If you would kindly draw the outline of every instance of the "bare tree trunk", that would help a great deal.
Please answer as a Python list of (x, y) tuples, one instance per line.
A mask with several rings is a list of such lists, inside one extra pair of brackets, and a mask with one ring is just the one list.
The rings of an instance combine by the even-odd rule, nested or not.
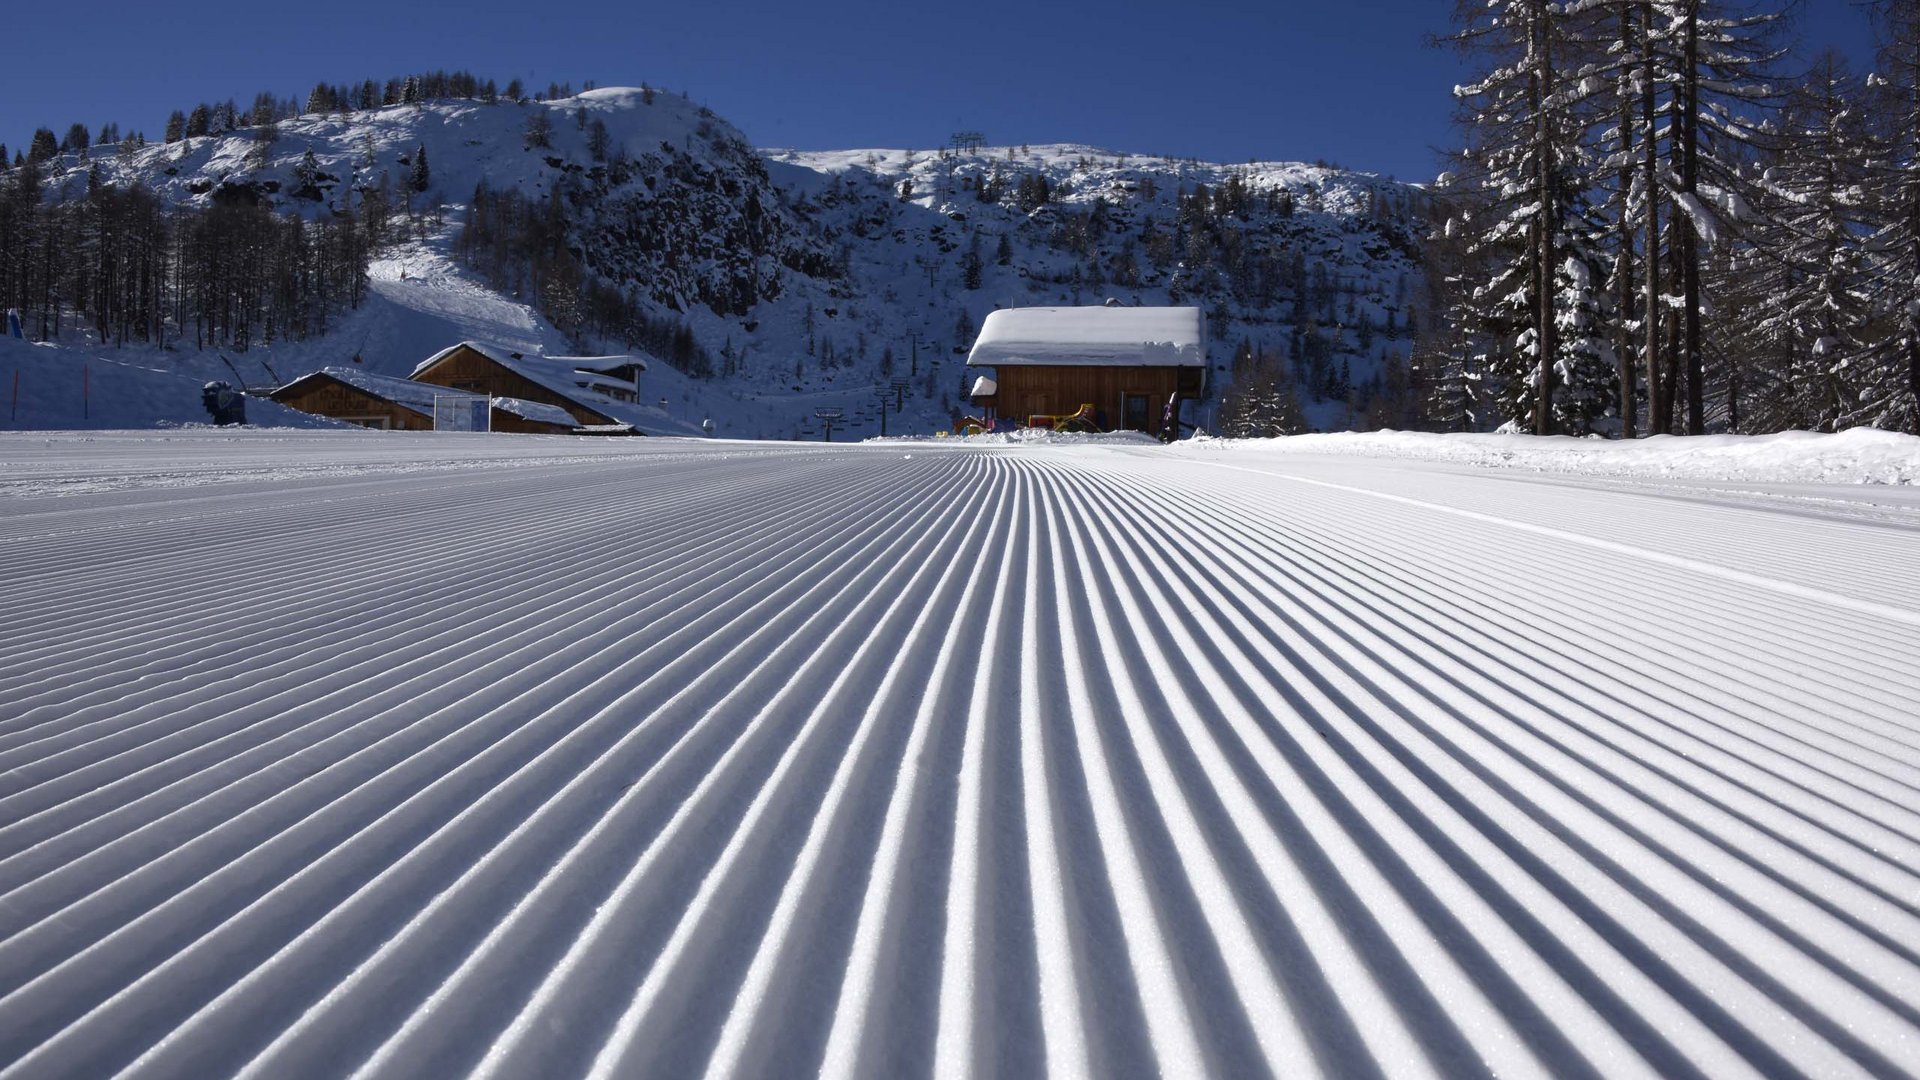
[[(1697, 228), (1681, 229), (1677, 237), (1682, 245), (1681, 278), (1684, 327), (1684, 351), (1687, 375), (1687, 422), (1689, 435), (1704, 434), (1703, 367), (1700, 318), (1701, 298), (1700, 263)], [(1681, 187), (1689, 196), (1697, 197), (1698, 165), (1698, 112), (1699, 108), (1698, 33), (1699, 0), (1688, 0), (1685, 9), (1686, 24), (1678, 134), (1682, 136)]]
[[(1634, 171), (1632, 163), (1634, 112), (1631, 100), (1624, 92), (1621, 96), (1620, 125), (1621, 169), (1619, 179), (1621, 197), (1616, 281), (1619, 307), (1616, 318), (1619, 329), (1616, 346), (1620, 402), (1621, 439), (1632, 439), (1637, 433), (1632, 334), (1626, 328), (1634, 300), (1633, 263), (1634, 229), (1628, 206)], [(1623, 44), (1632, 40), (1634, 7), (1623, 5), (1620, 12), (1620, 39)]]
[(1553, 360), (1557, 350), (1554, 316), (1554, 270), (1555, 252), (1553, 223), (1558, 210), (1554, 202), (1552, 129), (1547, 104), (1552, 98), (1554, 73), (1545, 0), (1536, 0), (1530, 10), (1534, 57), (1536, 61), (1533, 86), (1535, 125), (1535, 154), (1539, 200), (1535, 238), (1537, 247), (1536, 380), (1533, 425), (1536, 436), (1552, 432)]
[(1645, 144), (1644, 177), (1646, 206), (1644, 259), (1646, 268), (1644, 315), (1646, 376), (1649, 399), (1648, 434), (1666, 434), (1671, 428), (1661, 383), (1661, 280), (1659, 250), (1660, 213), (1660, 184), (1658, 164), (1657, 111), (1657, 89), (1653, 78), (1654, 62), (1653, 8), (1650, 1), (1641, 5), (1643, 25), (1642, 46), (1642, 124)]
[[(1920, 290), (1920, 183), (1909, 177), (1904, 187), (1910, 246), (1909, 259), (1911, 272), (1908, 276), (1908, 309), (1905, 315), (1907, 334), (1907, 373), (1912, 406), (1907, 425), (1909, 433), (1920, 435), (1920, 295), (1913, 295)], [(1920, 69), (1907, 76), (1914, 87), (1908, 115), (1908, 123), (1920, 122)], [(1920, 27), (1910, 20), (1905, 31), (1911, 35)], [(1912, 57), (1920, 45), (1912, 46), (1907, 55)], [(1909, 162), (1909, 169), (1920, 168), (1920, 162)]]

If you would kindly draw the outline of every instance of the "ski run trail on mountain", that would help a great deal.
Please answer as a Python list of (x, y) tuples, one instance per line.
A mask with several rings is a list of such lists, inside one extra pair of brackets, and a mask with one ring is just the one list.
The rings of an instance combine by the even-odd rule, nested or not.
[(206, 434), (1, 437), (0, 808), (0, 1077), (613, 1076), (1894, 1076), (1920, 1073), (1920, 508), (1856, 486), (1746, 495), (1672, 481), (1596, 482), (1427, 462), (1116, 443), (981, 447), (925, 442), (843, 446), (332, 433)]

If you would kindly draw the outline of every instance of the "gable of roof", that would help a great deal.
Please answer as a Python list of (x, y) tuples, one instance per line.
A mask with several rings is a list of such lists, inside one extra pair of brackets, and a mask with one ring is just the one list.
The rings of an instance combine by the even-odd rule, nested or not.
[(1198, 307), (1140, 307), (1092, 306), (999, 309), (986, 316), (967, 362), (968, 366), (1205, 366), (1204, 317)]

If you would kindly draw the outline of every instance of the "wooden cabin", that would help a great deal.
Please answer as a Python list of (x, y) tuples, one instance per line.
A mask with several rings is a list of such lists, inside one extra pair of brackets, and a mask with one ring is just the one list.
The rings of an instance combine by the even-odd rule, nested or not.
[(466, 394), (345, 367), (330, 367), (301, 376), (271, 393), (271, 399), (294, 409), (381, 430), (434, 430), (434, 397), (451, 393), (468, 400), (479, 401), (479, 395)]
[[(409, 377), (415, 381), (553, 406), (565, 410), (579, 426), (600, 432), (633, 430), (618, 415), (621, 404), (638, 398), (638, 373), (645, 370), (645, 362), (638, 357), (576, 357), (554, 358), (528, 356), (469, 340), (439, 352), (416, 367)], [(622, 397), (615, 397), (612, 392), (626, 391)]]
[[(435, 430), (435, 400), (452, 396), (472, 407), (488, 401), (484, 395), (342, 367), (330, 367), (303, 376), (272, 392), (270, 397), (278, 403), (306, 412), (382, 430)], [(510, 398), (494, 398), (491, 403), (489, 420), (492, 431), (539, 434), (573, 434), (577, 426), (569, 413), (556, 407)]]
[(986, 317), (966, 365), (993, 371), (974, 383), (973, 400), (990, 421), (1010, 421), (1026, 426), (1053, 426), (1054, 418), (1071, 416), (1091, 405), (1091, 426), (1102, 431), (1133, 430), (1160, 436), (1168, 402), (1192, 401), (1204, 394), (1207, 365), (1203, 312), (1193, 307), (1039, 307), (996, 310)]

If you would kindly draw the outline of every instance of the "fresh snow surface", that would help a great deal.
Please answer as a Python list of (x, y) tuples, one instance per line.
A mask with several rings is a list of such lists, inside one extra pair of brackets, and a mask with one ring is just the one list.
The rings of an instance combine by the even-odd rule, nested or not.
[(353, 432), (0, 434), (0, 535), (10, 616), (0, 624), (0, 1076), (787, 1076), (1890, 1076), (1920, 1073), (1920, 509), (1884, 498), (1910, 487), (1828, 484), (1750, 498), (1663, 479), (1606, 480), (1353, 453), (1104, 440), (890, 442), (848, 446)]
[(1750, 482), (1770, 484), (1861, 483), (1899, 485), (1920, 484), (1920, 437), (1861, 427), (1834, 434), (1795, 431), (1761, 436), (1661, 436), (1632, 440), (1496, 434), (1440, 434), (1407, 432), (1327, 433), (1262, 440), (1200, 440), (1194, 444), (1218, 453), (1295, 454), (1408, 458), (1479, 466), (1595, 476)]
[(1001, 309), (987, 313), (968, 359), (968, 366), (1013, 366), (1063, 364), (1105, 366), (1168, 365), (1206, 367), (1205, 337), (1201, 311), (1192, 307), (1151, 307), (1085, 306)]

